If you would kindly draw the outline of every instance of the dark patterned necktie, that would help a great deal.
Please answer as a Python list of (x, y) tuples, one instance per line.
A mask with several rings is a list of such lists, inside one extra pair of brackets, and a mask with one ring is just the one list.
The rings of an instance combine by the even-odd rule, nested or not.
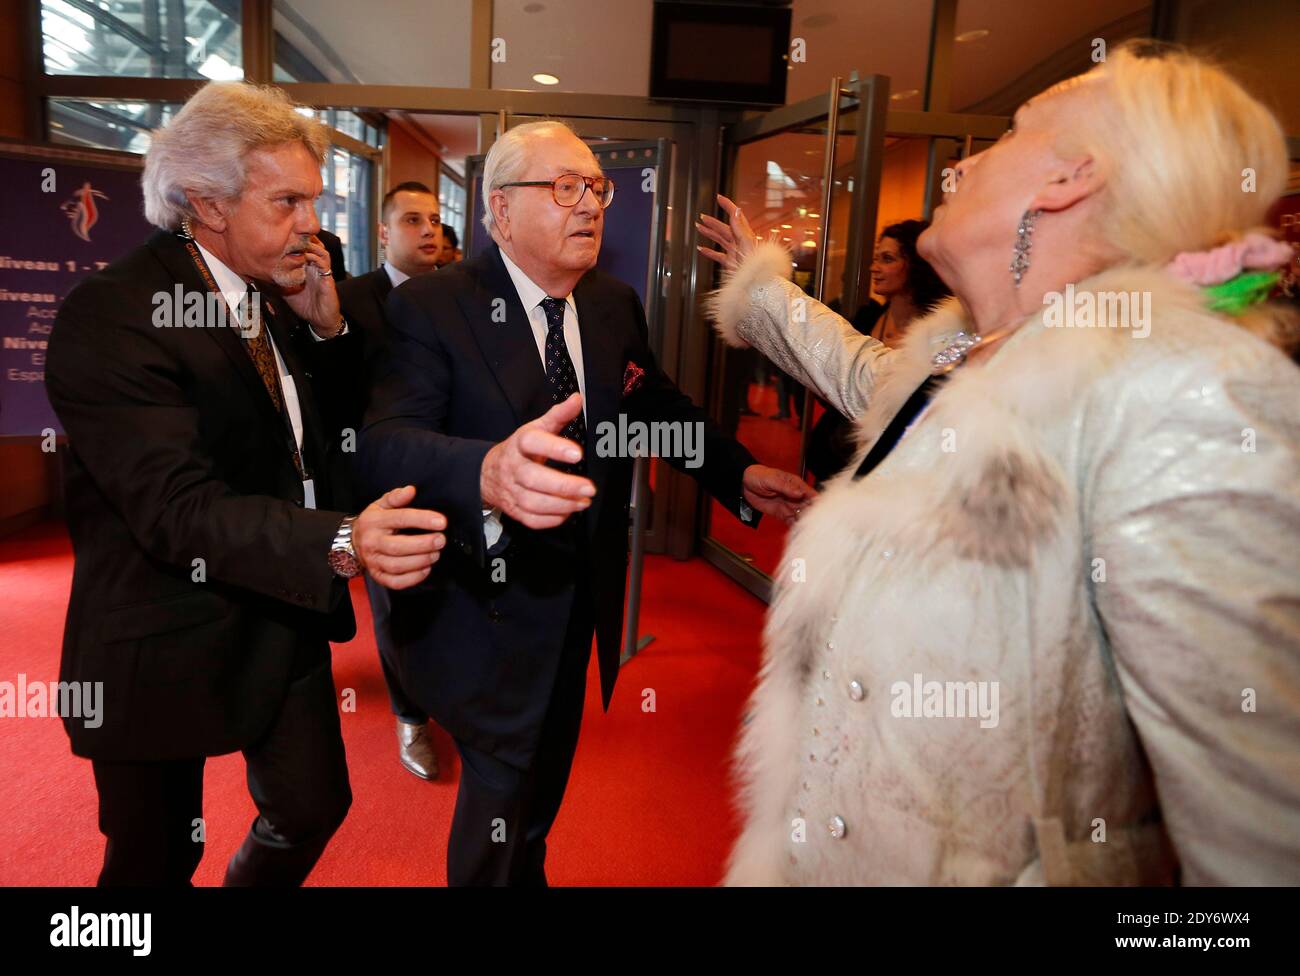
[(264, 325), (261, 313), (260, 292), (250, 283), (247, 288), (246, 298), (242, 311), (242, 331), (247, 350), (277, 411), (283, 414), (284, 410), (278, 370), (270, 339)]
[[(545, 346), (545, 371), (547, 388), (551, 395), (553, 404), (563, 402), (574, 393), (579, 392), (577, 374), (566, 343), (564, 333), (565, 300), (547, 297), (540, 301), (547, 318), (548, 328)], [(576, 417), (568, 423), (561, 435), (574, 441), (585, 450), (586, 426), (584, 414), (580, 411)], [(585, 473), (585, 455), (576, 465), (556, 464), (557, 468), (575, 473)]]

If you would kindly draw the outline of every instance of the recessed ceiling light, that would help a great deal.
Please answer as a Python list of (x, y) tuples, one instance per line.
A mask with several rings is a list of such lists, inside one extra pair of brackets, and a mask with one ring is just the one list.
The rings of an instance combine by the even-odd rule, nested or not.
[(821, 215), (818, 213), (813, 212), (809, 212), (805, 215), (812, 219), (818, 219)]
[(891, 94), (890, 99), (893, 101), (900, 101), (911, 98), (919, 94), (919, 89), (911, 89)]
[(533, 2), (524, 5), (522, 9), (526, 13), (537, 13), (543, 11), (545, 8), (545, 4)]
[(783, 229), (791, 229), (793, 225), (786, 223), (784, 223), (779, 226)]
[(814, 240), (805, 240), (802, 244), (803, 247), (808, 248), (814, 248), (817, 246), (817, 242)]
[(810, 28), (820, 28), (828, 26), (834, 23), (836, 19), (835, 15), (830, 13), (819, 13), (805, 17), (802, 21), (802, 26)]
[(988, 29), (973, 29), (961, 33), (955, 36), (955, 41), (959, 43), (964, 43), (979, 40), (988, 36), (992, 32)]
[(537, 73), (532, 76), (532, 80), (540, 84), (547, 85), (558, 85), (560, 80), (557, 76), (546, 73)]

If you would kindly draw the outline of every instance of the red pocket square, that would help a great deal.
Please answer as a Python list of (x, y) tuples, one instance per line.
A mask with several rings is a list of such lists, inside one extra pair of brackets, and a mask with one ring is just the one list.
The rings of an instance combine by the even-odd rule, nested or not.
[(630, 360), (626, 365), (623, 382), (623, 397), (628, 396), (641, 386), (644, 381), (645, 371)]

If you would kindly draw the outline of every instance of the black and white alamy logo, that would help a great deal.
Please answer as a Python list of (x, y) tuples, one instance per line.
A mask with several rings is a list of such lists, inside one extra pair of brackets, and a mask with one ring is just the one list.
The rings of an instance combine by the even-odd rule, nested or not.
[(135, 956), (148, 956), (151, 950), (151, 913), (145, 912), (100, 913), (88, 912), (83, 914), (75, 904), (68, 913), (56, 913), (51, 916), (50, 945), (56, 947), (80, 948), (93, 947), (129, 947)]

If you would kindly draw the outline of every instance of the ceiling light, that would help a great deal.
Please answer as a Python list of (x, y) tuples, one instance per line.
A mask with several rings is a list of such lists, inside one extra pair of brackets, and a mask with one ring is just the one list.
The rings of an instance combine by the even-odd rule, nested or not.
[(783, 229), (791, 229), (793, 225), (786, 223), (784, 223), (779, 226)]
[(988, 29), (972, 29), (956, 35), (955, 42), (962, 43), (970, 42), (982, 39), (988, 36), (992, 32)]
[(560, 80), (557, 76), (546, 73), (537, 73), (532, 76), (532, 80), (540, 84), (547, 85), (558, 85)]
[(814, 219), (819, 219), (821, 215), (818, 213), (813, 212), (809, 212), (805, 215), (809, 218)]
[(543, 11), (545, 8), (544, 4), (534, 2), (525, 4), (522, 9), (526, 13), (537, 13)]
[(806, 240), (801, 244), (805, 248), (814, 248), (817, 246), (817, 242), (814, 240)]
[(908, 90), (897, 92), (890, 95), (890, 99), (893, 101), (900, 101), (911, 98), (919, 94), (919, 89), (911, 89)]

